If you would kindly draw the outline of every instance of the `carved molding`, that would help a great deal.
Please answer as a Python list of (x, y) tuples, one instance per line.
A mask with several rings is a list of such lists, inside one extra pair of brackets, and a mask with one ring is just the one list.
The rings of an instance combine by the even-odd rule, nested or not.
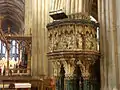
[(72, 22), (70, 23), (64, 23), (64, 25), (51, 26), (53, 27), (51, 28), (52, 27), (48, 27), (48, 52), (63, 51), (76, 50), (74, 51), (84, 50), (97, 51), (97, 43), (98, 45), (97, 38), (97, 32), (96, 28), (94, 28), (90, 25), (85, 25), (77, 24)]
[[(90, 21), (87, 19), (70, 19), (66, 20), (67, 19), (63, 20), (55, 21), (47, 26), (48, 30), (48, 51), (47, 56), (48, 54), (48, 60), (55, 62), (53, 66), (55, 66), (54, 68), (58, 73), (60, 69), (59, 65), (60, 66), (62, 64), (64, 65), (66, 73), (65, 74), (66, 77), (72, 77), (73, 73), (76, 63), (80, 65), (81, 73), (82, 71), (83, 78), (89, 78), (90, 76), (90, 70), (89, 70), (91, 66), (92, 65), (94, 64), (97, 59), (98, 61), (98, 59), (100, 55), (99, 51), (97, 49), (98, 45), (97, 38), (97, 34), (96, 25), (95, 23)], [(55, 64), (55, 63), (59, 63), (60, 64)]]

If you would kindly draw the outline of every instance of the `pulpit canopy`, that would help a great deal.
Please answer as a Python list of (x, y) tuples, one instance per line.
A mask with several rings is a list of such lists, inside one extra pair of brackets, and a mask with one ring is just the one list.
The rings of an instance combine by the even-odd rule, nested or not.
[(50, 17), (54, 20), (58, 20), (68, 18), (68, 17), (65, 13), (65, 11), (64, 13), (62, 9), (55, 11), (48, 12), (50, 13)]

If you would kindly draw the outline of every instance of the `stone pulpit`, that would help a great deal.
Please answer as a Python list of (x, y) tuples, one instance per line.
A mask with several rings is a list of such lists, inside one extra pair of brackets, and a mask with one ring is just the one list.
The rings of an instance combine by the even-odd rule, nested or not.
[[(73, 86), (74, 84), (75, 76), (76, 65), (79, 66), (79, 71), (76, 75), (78, 75), (80, 78), (77, 84), (79, 85), (79, 90), (93, 90), (92, 87), (91, 81), (93, 81), (91, 77), (92, 77), (92, 73), (95, 72), (91, 68), (97, 60), (99, 60), (100, 53), (99, 52), (99, 44), (97, 36), (98, 30), (97, 31), (98, 24), (93, 21), (90, 20), (89, 16), (80, 13), (78, 14), (69, 15), (68, 18), (64, 19), (57, 20), (52, 22), (47, 25), (48, 33), (48, 53), (47, 53), (49, 61), (52, 62), (53, 70), (53, 74), (57, 79), (60, 75), (60, 69), (62, 64), (64, 67), (65, 73), (65, 77), (64, 90), (73, 90), (74, 86)], [(90, 72), (92, 71), (94, 72)], [(79, 73), (80, 72), (82, 73)]]

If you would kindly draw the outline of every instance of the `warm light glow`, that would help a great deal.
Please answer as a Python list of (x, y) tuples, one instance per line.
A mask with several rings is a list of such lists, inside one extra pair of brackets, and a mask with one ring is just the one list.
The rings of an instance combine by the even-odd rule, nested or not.
[(31, 84), (29, 83), (15, 83), (15, 88), (31, 88)]
[[(15, 88), (31, 88), (31, 84), (29, 83), (15, 83)], [(9, 88), (9, 85), (11, 84), (4, 84), (4, 88)], [(3, 84), (0, 84), (0, 88), (3, 88)]]
[[(4, 88), (8, 88), (9, 86), (9, 84), (4, 84)], [(3, 88), (3, 84), (0, 84), (0, 88)]]

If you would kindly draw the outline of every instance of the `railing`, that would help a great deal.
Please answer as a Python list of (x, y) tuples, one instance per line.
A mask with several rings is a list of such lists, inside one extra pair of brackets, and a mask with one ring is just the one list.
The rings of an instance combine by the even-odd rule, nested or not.
[(13, 69), (5, 70), (5, 72), (1, 73), (1, 76), (13, 76), (18, 75), (22, 76), (27, 75), (31, 75), (30, 70), (31, 69), (26, 69), (17, 68)]

